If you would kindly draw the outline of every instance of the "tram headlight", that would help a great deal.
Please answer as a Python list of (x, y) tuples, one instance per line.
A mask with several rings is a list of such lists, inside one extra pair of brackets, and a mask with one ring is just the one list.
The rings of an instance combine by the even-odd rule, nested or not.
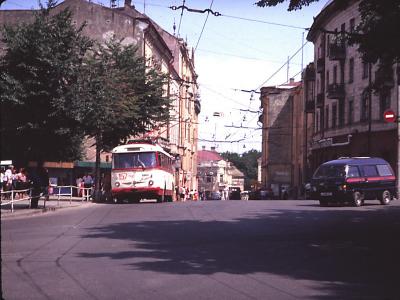
[(155, 183), (154, 182), (153, 180), (149, 180), (148, 185), (151, 186)]
[(118, 187), (120, 186), (120, 184), (117, 180), (117, 182), (115, 182), (115, 186)]

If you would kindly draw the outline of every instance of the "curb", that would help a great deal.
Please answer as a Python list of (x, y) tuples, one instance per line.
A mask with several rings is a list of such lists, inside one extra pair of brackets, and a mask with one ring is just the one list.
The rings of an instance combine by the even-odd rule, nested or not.
[(46, 207), (35, 209), (28, 208), (26, 209), (14, 209), (14, 212), (11, 212), (11, 210), (7, 210), (6, 212), (1, 212), (1, 219), (8, 219), (22, 217), (27, 217), (36, 215), (40, 215), (49, 212), (53, 212), (57, 211), (61, 209), (74, 208), (84, 206), (89, 203), (91, 204), (93, 202), (84, 202), (80, 203), (74, 203), (63, 206), (54, 206)]

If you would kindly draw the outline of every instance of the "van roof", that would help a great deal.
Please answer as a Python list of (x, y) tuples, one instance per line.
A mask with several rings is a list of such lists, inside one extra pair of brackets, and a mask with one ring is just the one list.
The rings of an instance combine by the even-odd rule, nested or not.
[(329, 161), (324, 163), (324, 165), (329, 165), (333, 164), (340, 165), (350, 165), (355, 164), (359, 165), (368, 164), (388, 164), (384, 159), (376, 157), (345, 157)]

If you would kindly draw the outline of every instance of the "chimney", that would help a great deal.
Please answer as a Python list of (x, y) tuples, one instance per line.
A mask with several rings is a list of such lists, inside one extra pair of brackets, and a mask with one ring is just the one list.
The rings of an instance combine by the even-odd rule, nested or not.
[(131, 0), (125, 0), (124, 5), (126, 7), (131, 7)]
[(294, 83), (294, 78), (290, 78), (289, 80), (291, 84)]
[(215, 146), (211, 146), (211, 151), (215, 151), (216, 150)]
[(204, 151), (206, 147), (205, 146), (204, 144), (202, 147), (203, 152)]

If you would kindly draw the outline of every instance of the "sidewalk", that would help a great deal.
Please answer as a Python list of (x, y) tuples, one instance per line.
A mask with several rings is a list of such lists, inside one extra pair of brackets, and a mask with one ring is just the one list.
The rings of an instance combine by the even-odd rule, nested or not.
[(58, 197), (51, 196), (44, 207), (44, 198), (40, 198), (38, 208), (32, 210), (29, 206), (29, 200), (26, 200), (14, 203), (14, 212), (11, 212), (11, 204), (1, 206), (1, 219), (18, 217), (34, 215), (47, 212), (55, 211), (59, 209), (90, 205), (93, 202), (82, 201), (82, 198), (72, 197), (71, 202), (69, 197), (60, 198), (60, 201), (58, 201)]

